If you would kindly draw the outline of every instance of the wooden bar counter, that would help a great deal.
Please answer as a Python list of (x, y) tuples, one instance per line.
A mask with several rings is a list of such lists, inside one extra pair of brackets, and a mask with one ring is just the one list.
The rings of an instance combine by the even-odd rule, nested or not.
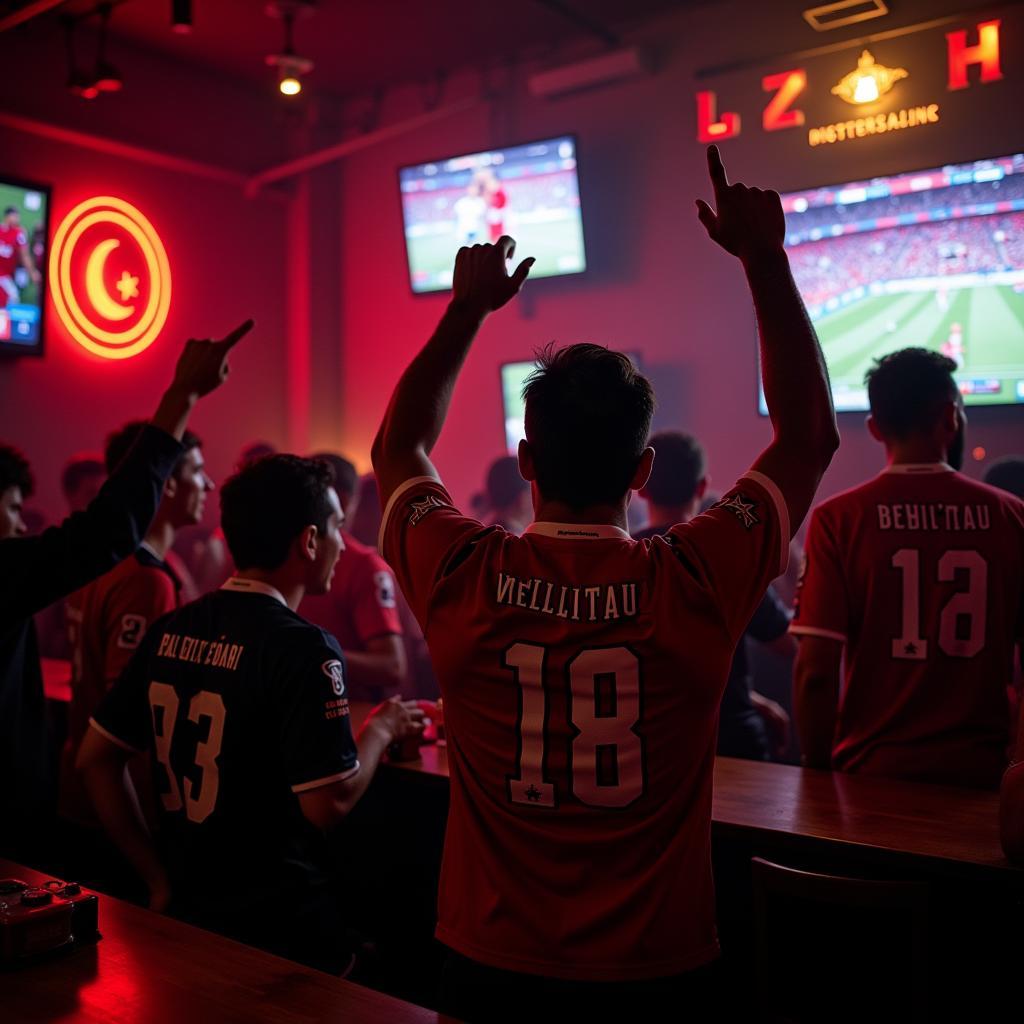
[[(0, 1019), (6, 1024), (214, 1024), (265, 1022), (272, 1024), (311, 1024), (322, 1020), (350, 1024), (428, 1024), (451, 1019), (110, 897), (100, 894), (99, 923), (103, 938), (95, 945), (0, 973)], [(34, 883), (49, 877), (9, 861), (0, 860), (0, 876)]]

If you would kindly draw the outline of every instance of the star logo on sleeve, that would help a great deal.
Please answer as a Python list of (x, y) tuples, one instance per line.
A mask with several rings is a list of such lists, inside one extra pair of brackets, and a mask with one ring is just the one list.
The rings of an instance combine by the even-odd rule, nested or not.
[(747, 498), (741, 493), (737, 492), (729, 497), (721, 499), (714, 507), (727, 509), (734, 514), (744, 528), (748, 530), (761, 522), (756, 512), (757, 506), (755, 502)]
[(540, 801), (541, 793), (535, 786), (531, 785), (526, 791), (525, 796), (526, 794), (528, 800), (532, 802)]
[(411, 502), (409, 508), (409, 526), (416, 526), (423, 518), (431, 512), (439, 508), (447, 507), (447, 503), (439, 497), (435, 495), (428, 495), (425, 497)]

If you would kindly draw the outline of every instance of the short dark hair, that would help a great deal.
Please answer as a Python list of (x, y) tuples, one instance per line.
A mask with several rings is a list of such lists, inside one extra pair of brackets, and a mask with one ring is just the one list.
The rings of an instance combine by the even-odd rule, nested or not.
[(637, 369), (626, 354), (587, 342), (558, 349), (552, 343), (537, 353), (538, 368), (530, 375), (523, 389), (526, 435), (531, 449), (538, 487), (545, 499), (563, 501), (576, 513), (591, 505), (617, 502), (626, 494), (647, 441), (656, 399), (650, 383)]
[(65, 497), (69, 496), (80, 487), (85, 480), (107, 475), (104, 460), (97, 455), (89, 453), (72, 456), (64, 466), (61, 476), (61, 488)]
[(22, 496), (26, 498), (32, 495), (34, 491), (34, 479), (28, 460), (21, 451), (12, 446), (0, 444), (0, 494), (12, 487), (17, 487), (22, 491)]
[(993, 462), (984, 473), (983, 478), (984, 482), (1018, 497), (1024, 499), (1024, 457), (1011, 455), (999, 459)]
[(285, 454), (277, 454), (263, 457), (240, 470), (223, 485), (220, 498), (222, 529), (237, 569), (278, 569), (287, 559), (291, 544), (308, 525), (316, 525), (319, 531), (326, 532), (328, 519), (332, 510), (327, 493), (333, 485), (332, 470), (326, 462)]
[(876, 360), (865, 376), (871, 413), (883, 436), (900, 440), (928, 431), (935, 425), (948, 402), (955, 401), (959, 393), (952, 374), (957, 365), (953, 360), (934, 351), (919, 347), (911, 347), (894, 352)]
[(9, 206), (5, 207), (3, 215), (5, 217), (12, 213), (16, 214), (19, 212), (15, 206)]
[(706, 457), (704, 449), (696, 438), (683, 432), (667, 430), (652, 434), (648, 443), (657, 452), (650, 477), (646, 485), (646, 492), (655, 504), (665, 506), (678, 506), (688, 504), (695, 496), (699, 484), (706, 474)]
[[(131, 421), (109, 435), (105, 443), (104, 460), (107, 473), (111, 475), (127, 454), (147, 424), (145, 421)], [(183, 464), (184, 455), (193, 448), (202, 448), (202, 441), (198, 436), (186, 429), (181, 440), (183, 450), (171, 473), (176, 475)]]
[(529, 485), (523, 478), (519, 470), (518, 461), (514, 456), (502, 456), (495, 460), (489, 467), (486, 479), (486, 487), (487, 497), (492, 508), (497, 509), (507, 508), (525, 491), (529, 489)]
[(333, 485), (339, 494), (348, 497), (355, 495), (358, 487), (359, 478), (354, 464), (339, 454), (331, 452), (314, 453), (310, 458), (325, 462), (330, 466), (333, 476)]

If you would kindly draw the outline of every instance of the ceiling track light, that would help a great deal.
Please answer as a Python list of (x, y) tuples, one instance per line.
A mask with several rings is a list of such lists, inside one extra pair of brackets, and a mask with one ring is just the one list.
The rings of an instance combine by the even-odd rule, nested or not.
[(266, 14), (284, 21), (285, 35), (284, 46), (281, 53), (266, 55), (265, 61), (268, 66), (277, 68), (279, 75), (278, 87), (281, 93), (287, 96), (298, 95), (302, 89), (302, 77), (310, 72), (314, 66), (313, 60), (295, 54), (293, 35), (295, 19), (312, 15), (315, 10), (315, 4), (310, 0), (272, 0), (266, 6)]
[(94, 77), (85, 72), (77, 66), (75, 52), (74, 35), (77, 24), (76, 19), (66, 16), (62, 20), (64, 26), (68, 71), (66, 86), (72, 94), (84, 99), (95, 99), (98, 95), (100, 90), (96, 87)]
[(97, 8), (100, 16), (100, 32), (94, 82), (97, 89), (101, 92), (113, 92), (120, 91), (123, 86), (123, 80), (119, 71), (110, 63), (106, 59), (106, 46), (107, 32), (112, 10), (112, 3), (103, 3)]
[(171, 0), (171, 27), (173, 32), (179, 34), (191, 34), (193, 26), (192, 0)]

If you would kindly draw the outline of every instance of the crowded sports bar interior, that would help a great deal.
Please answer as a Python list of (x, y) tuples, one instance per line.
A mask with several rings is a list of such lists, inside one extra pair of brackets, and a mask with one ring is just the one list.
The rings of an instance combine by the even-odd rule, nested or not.
[(1020, 734), (1024, 586), (1024, 3), (960, 1), (530, 0), (510, 6), (457, 0), (0, 0), (0, 525), (0, 1018), (5, 1024), (512, 1021), (904, 1022), (1017, 1020), (1024, 911), (1024, 736)]

